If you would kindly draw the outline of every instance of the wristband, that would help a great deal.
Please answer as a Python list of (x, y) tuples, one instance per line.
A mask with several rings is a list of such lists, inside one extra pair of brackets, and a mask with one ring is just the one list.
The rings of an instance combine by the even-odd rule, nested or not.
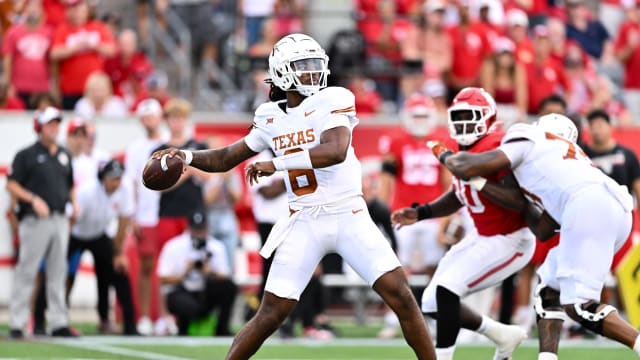
[(479, 176), (476, 176), (469, 179), (468, 182), (476, 191), (481, 191), (484, 187), (487, 182), (487, 179), (483, 177)]
[(193, 159), (193, 155), (192, 151), (188, 150), (179, 150), (184, 154), (185, 158), (184, 160), (186, 165), (190, 165)]
[(432, 217), (432, 210), (429, 204), (425, 204), (425, 205), (417, 207), (416, 209), (418, 214), (418, 221), (428, 219)]
[(313, 167), (308, 150), (302, 150), (304, 151), (299, 151), (285, 155), (273, 158), (272, 161), (276, 170), (279, 171), (285, 170), (300, 169), (312, 169)]
[(438, 156), (438, 159), (440, 163), (444, 165), (447, 158), (450, 156), (454, 155), (454, 152), (450, 150), (446, 150)]

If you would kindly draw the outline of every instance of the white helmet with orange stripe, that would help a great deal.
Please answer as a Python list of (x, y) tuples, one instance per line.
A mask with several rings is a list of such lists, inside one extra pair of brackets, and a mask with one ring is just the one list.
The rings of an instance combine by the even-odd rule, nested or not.
[(314, 39), (307, 35), (303, 34), (290, 34), (279, 40), (274, 46), (269, 57), (269, 73), (274, 85), (284, 91), (297, 90), (302, 96), (311, 96), (327, 86), (327, 78), (330, 72), (328, 68), (328, 57), (323, 49)]

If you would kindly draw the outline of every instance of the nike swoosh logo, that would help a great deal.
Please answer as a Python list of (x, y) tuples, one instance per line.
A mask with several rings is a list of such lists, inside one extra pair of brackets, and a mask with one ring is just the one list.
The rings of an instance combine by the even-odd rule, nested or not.
[(352, 210), (352, 214), (356, 214), (364, 210), (362, 209), (358, 209), (356, 210)]
[(314, 113), (316, 110), (311, 110), (313, 111), (306, 112), (304, 113), (305, 117), (306, 117)]

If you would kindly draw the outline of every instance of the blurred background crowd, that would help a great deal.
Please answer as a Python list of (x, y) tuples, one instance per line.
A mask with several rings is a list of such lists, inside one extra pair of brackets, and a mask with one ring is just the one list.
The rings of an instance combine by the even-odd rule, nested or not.
[[(200, 139), (188, 133), (193, 112), (250, 113), (268, 97), (267, 58), (275, 42), (288, 33), (307, 32), (321, 40), (329, 56), (330, 84), (347, 87), (355, 93), (358, 115), (364, 124), (383, 118), (397, 123), (413, 109), (412, 98), (429, 97), (440, 126), (445, 126), (447, 105), (457, 92), (467, 86), (482, 86), (496, 99), (499, 119), (507, 126), (552, 111), (568, 114), (590, 131), (596, 153), (612, 144), (611, 129), (630, 129), (640, 124), (640, 0), (354, 0), (350, 2), (289, 0), (0, 0), (2, 67), (0, 78), (0, 110), (20, 112), (37, 111), (34, 122), (41, 137), (51, 131), (54, 140), (62, 133), (73, 167), (73, 189), (93, 200), (104, 191), (104, 209), (93, 204), (94, 214), (88, 218), (76, 217), (64, 255), (70, 270), (58, 289), (47, 283), (48, 265), (21, 275), (37, 291), (23, 292), (18, 319), (10, 320), (11, 336), (22, 337), (25, 333), (77, 336), (66, 320), (46, 325), (44, 311), (52, 300), (68, 298), (82, 250), (92, 252), (98, 283), (99, 332), (103, 333), (146, 334), (231, 334), (230, 318), (237, 294), (241, 300), (245, 321), (257, 307), (260, 283), (234, 284), (237, 253), (242, 244), (237, 205), (251, 191), (255, 229), (263, 240), (278, 216), (287, 213), (283, 179), (274, 177), (254, 189), (246, 189), (240, 172), (207, 174), (191, 169), (177, 188), (161, 194), (147, 191), (140, 182), (142, 169), (151, 151), (167, 146), (197, 149), (221, 146), (226, 140), (216, 136)], [(344, 273), (339, 259), (327, 259), (318, 270), (292, 318), (281, 330), (282, 336), (292, 336), (295, 319), (302, 320), (303, 335), (327, 339), (337, 335), (327, 319), (324, 298), (329, 305), (362, 295), (329, 292), (320, 280), (322, 273)], [(532, 328), (534, 320), (529, 300), (534, 264), (520, 277), (509, 280), (501, 297), (494, 301), (494, 293), (484, 300), (489, 311), (501, 305), (500, 320)], [(104, 121), (115, 118), (137, 118), (145, 134), (115, 158), (95, 148), (95, 118)], [(395, 232), (389, 227), (389, 209), (411, 205), (394, 203), (392, 181), (377, 162), (362, 178), (371, 212), (393, 241)], [(410, 254), (405, 263), (409, 272), (429, 275), (453, 237), (448, 221), (437, 226), (438, 250), (422, 259)], [(15, 195), (8, 212), (17, 246), (23, 246), (20, 224), (30, 213), (39, 214), (38, 198), (48, 198), (32, 190), (34, 197)], [(625, 181), (631, 190), (640, 190), (638, 160), (632, 152), (602, 164), (625, 167)], [(118, 307), (122, 309), (122, 331), (114, 330), (108, 287), (116, 288)], [(392, 337), (399, 333), (391, 316), (379, 336)], [(126, 238), (136, 238), (137, 252), (124, 258)], [(381, 143), (379, 157), (393, 153)], [(49, 130), (64, 118), (66, 127)], [(73, 218), (75, 210), (59, 209)], [(23, 213), (13, 211), (22, 203)], [(247, 285), (259, 287), (246, 293)], [(48, 254), (45, 263), (56, 262)]]
[[(510, 119), (521, 120), (535, 113), (541, 99), (553, 93), (561, 94), (567, 102), (569, 111), (584, 115), (593, 108), (605, 108), (616, 126), (629, 126), (640, 117), (638, 95), (640, 76), (635, 69), (640, 60), (638, 28), (640, 14), (637, 0), (539, 0), (355, 0), (334, 10), (331, 1), (323, 6), (302, 0), (147, 0), (129, 1), (5, 0), (1, 8), (4, 59), (0, 103), (3, 109), (34, 108), (34, 94), (51, 91), (63, 107), (86, 117), (97, 115), (116, 117), (130, 114), (142, 98), (153, 97), (164, 103), (173, 95), (192, 99), (196, 110), (235, 112), (251, 111), (266, 98), (265, 73), (267, 56), (274, 43), (285, 34), (295, 32), (319, 32), (330, 57), (333, 84), (347, 86), (358, 94), (359, 115), (395, 113), (411, 93), (422, 92), (436, 99), (442, 108), (464, 86), (482, 86), (492, 94)], [(321, 20), (328, 24), (322, 28), (306, 24)]]

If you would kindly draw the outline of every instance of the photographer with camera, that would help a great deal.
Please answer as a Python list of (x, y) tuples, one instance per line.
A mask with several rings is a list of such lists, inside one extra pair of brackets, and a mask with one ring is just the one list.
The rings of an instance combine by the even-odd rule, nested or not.
[(161, 290), (166, 302), (169, 312), (177, 318), (180, 335), (187, 335), (187, 331), (190, 321), (207, 315), (214, 309), (218, 308), (218, 324), (215, 332), (216, 336), (228, 336), (232, 334), (229, 328), (229, 321), (234, 300), (237, 292), (237, 288), (230, 278), (230, 271), (224, 246), (220, 241), (210, 236), (205, 212), (197, 209), (189, 218), (189, 226), (188, 231), (169, 240), (162, 249), (158, 262), (157, 273), (162, 285)]

